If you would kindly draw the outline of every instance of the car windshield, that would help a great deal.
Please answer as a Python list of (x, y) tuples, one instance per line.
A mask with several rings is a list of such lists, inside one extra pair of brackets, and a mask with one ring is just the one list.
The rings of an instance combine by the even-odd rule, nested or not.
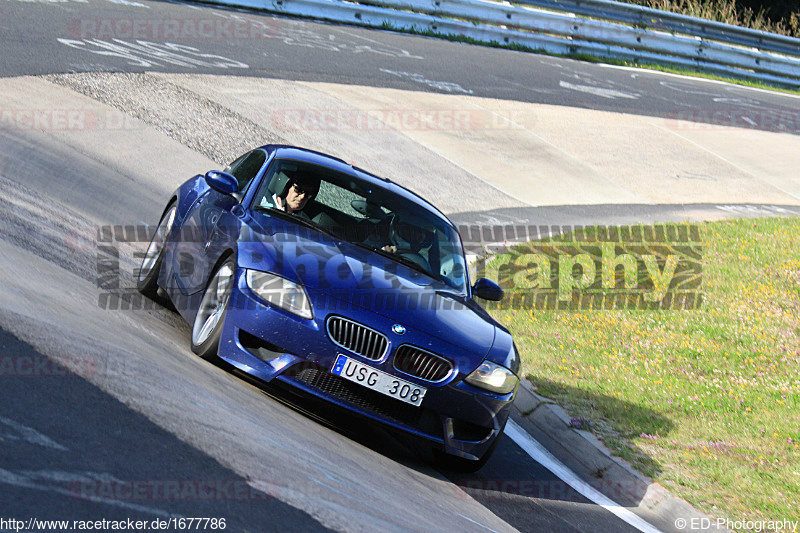
[(279, 159), (271, 164), (252, 203), (253, 209), (285, 214), (287, 204), (291, 209), (301, 205), (292, 218), (307, 225), (312, 225), (335, 237), (373, 250), (419, 271), (462, 293), (466, 293), (465, 263), (460, 238), (451, 223), (436, 213), (393, 192), (353, 176), (313, 164), (291, 160)]

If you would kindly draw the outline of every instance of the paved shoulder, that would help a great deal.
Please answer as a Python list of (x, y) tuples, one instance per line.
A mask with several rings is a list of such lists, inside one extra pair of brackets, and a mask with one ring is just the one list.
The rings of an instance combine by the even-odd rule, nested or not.
[(0, 379), (4, 396), (0, 412), (0, 497), (9, 516), (3, 518), (57, 520), (151, 521), (175, 518), (208, 518), (226, 521), (225, 531), (270, 530), (327, 531), (309, 515), (257, 489), (255, 483), (220, 465), (217, 461), (183, 442), (88, 382), (67, 367), (80, 372), (91, 372), (103, 363), (80, 355), (53, 360), (0, 328)]

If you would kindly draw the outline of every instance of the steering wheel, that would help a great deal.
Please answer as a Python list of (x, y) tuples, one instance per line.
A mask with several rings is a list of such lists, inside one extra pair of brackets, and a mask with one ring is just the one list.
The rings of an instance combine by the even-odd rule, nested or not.
[(401, 240), (399, 226), (399, 220), (396, 213), (393, 213), (387, 216), (388, 224), (388, 236), (389, 244), (395, 246), (399, 248)]
[(396, 213), (388, 215), (389, 240), (391, 245), (396, 247), (395, 253), (410, 261), (414, 262), (422, 268), (425, 272), (430, 272), (430, 264), (418, 251), (414, 249), (414, 237), (411, 238), (411, 241), (406, 240), (401, 234), (401, 230), (402, 226), (399, 218)]

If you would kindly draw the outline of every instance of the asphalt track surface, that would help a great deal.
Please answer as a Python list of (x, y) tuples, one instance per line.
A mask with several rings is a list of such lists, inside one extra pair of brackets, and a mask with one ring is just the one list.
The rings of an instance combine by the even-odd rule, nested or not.
[[(3, 453), (0, 489), (9, 512), (26, 511), (31, 516), (60, 518), (59, 512), (44, 510), (76, 508), (65, 515), (76, 519), (126, 516), (127, 509), (155, 518), (166, 512), (185, 517), (203, 510), (202, 517), (235, 516), (267, 501), (270, 505), (258, 511), (273, 518), (265, 522), (257, 517), (231, 524), (232, 531), (303, 530), (315, 523), (306, 512), (336, 530), (527, 530), (582, 531), (590, 524), (593, 531), (624, 531), (633, 529), (603, 509), (593, 505), (525, 455), (510, 439), (504, 438), (492, 460), (477, 474), (440, 473), (429, 467), (425, 450), (354, 420), (302, 402), (294, 407), (326, 417), (319, 421), (284, 406), (272, 390), (247, 384), (227, 371), (199, 360), (188, 349), (189, 328), (168, 310), (115, 312), (99, 309), (94, 268), (98, 252), (91, 247), (64, 246), (61, 224), (79, 228), (90, 219), (102, 222), (157, 218), (161, 203), (109, 170), (36, 134), (25, 138), (0, 134), (0, 153), (4, 154), (3, 176), (13, 167), (19, 180), (3, 186), (30, 207), (20, 211), (9, 206), (10, 194), (3, 194), (3, 262), (5, 302), (0, 324), (8, 331), (21, 331), (48, 349), (38, 351), (3, 334)], [(224, 492), (220, 497), (232, 507), (206, 502), (190, 494), (176, 503), (160, 492), (141, 501), (124, 490), (109, 499), (109, 488), (145, 485), (153, 492), (173, 481), (196, 484), (217, 479), (244, 480), (264, 494), (241, 496), (257, 500), (255, 504)], [(72, 451), (38, 450), (22, 437), (28, 430), (41, 435)], [(156, 423), (151, 423), (78, 376), (86, 378), (122, 396)], [(43, 352), (77, 371), (78, 377), (35, 364)], [(40, 310), (31, 290), (48, 292), (49, 310)], [(63, 176), (51, 193), (37, 201), (30, 197), (51, 187), (55, 175)], [(98, 206), (94, 198), (128, 198), (123, 202)], [(121, 270), (133, 272), (132, 258), (121, 257)], [(115, 502), (98, 504), (81, 501), (100, 495)], [(72, 462), (75, 456), (85, 457), (92, 467)], [(24, 458), (32, 453), (42, 465)], [(215, 464), (206, 471), (197, 464)]]
[[(129, 72), (159, 71), (226, 74), (303, 81), (314, 81), (461, 94), (652, 116), (677, 116), (682, 112), (703, 111), (692, 116), (695, 120), (729, 117), (733, 124), (744, 124), (742, 116), (756, 123), (749, 127), (800, 133), (797, 100), (766, 92), (674, 79), (643, 71), (620, 69), (530, 54), (345, 26), (329, 25), (180, 3), (121, 0), (59, 1), (3, 0), (3, 15), (0, 25), (3, 41), (0, 77), (99, 70)], [(173, 41), (196, 50), (195, 58), (208, 64), (178, 65), (159, 56), (143, 42), (158, 46)], [(168, 28), (147, 21), (184, 21), (178, 29), (185, 37), (176, 40)], [(196, 19), (197, 25), (184, 23)]]
[[(199, 361), (188, 349), (188, 328), (166, 309), (113, 313), (97, 307), (96, 249), (66, 244), (62, 236), (71, 229), (157, 220), (164, 197), (118, 171), (36, 132), (0, 131), (0, 226), (2, 289), (0, 352), (3, 368), (0, 419), (0, 517), (83, 520), (191, 516), (226, 518), (229, 531), (297, 530), (538, 531), (629, 531), (631, 527), (572, 491), (506, 438), (485, 468), (473, 476), (437, 471), (426, 462), (424, 450), (336, 413), (320, 413), (316, 406), (303, 403), (288, 408), (274, 390), (244, 381), (224, 368)], [(324, 26), (312, 23), (167, 2), (22, 2), (2, 0), (0, 77), (86, 71), (142, 72), (147, 71), (214, 73), (379, 86), (422, 91), (442, 91), (661, 116), (684, 108), (735, 110), (745, 116), (755, 105), (791, 115), (798, 104), (784, 97), (720, 86), (682, 82), (680, 91), (660, 77), (575, 62), (348, 27)], [(232, 16), (256, 19), (273, 33), (254, 47), (250, 39), (180, 41), (196, 51), (188, 54), (218, 66), (176, 65), (146, 45), (147, 54), (117, 41), (114, 50), (87, 41), (127, 36), (91, 35), (81, 21), (100, 19), (157, 19), (224, 18)], [(138, 486), (154, 492), (177, 484), (188, 491), (172, 498), (158, 492), (135, 496), (108, 488)], [(212, 480), (224, 480), (226, 489), (215, 500), (190, 492)], [(598, 208), (596, 218), (613, 217), (616, 207)], [(133, 271), (133, 257), (123, 260), (122, 271)], [(565, 68), (575, 83), (562, 85)], [(72, 372), (53, 364), (61, 360)]]

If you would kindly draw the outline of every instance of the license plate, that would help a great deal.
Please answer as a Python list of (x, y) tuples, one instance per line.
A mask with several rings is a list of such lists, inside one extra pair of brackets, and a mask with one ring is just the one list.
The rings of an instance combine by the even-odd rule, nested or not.
[(338, 355), (332, 369), (332, 373), (388, 396), (415, 406), (419, 406), (426, 392), (426, 388), (401, 379), (362, 363), (343, 355)]

